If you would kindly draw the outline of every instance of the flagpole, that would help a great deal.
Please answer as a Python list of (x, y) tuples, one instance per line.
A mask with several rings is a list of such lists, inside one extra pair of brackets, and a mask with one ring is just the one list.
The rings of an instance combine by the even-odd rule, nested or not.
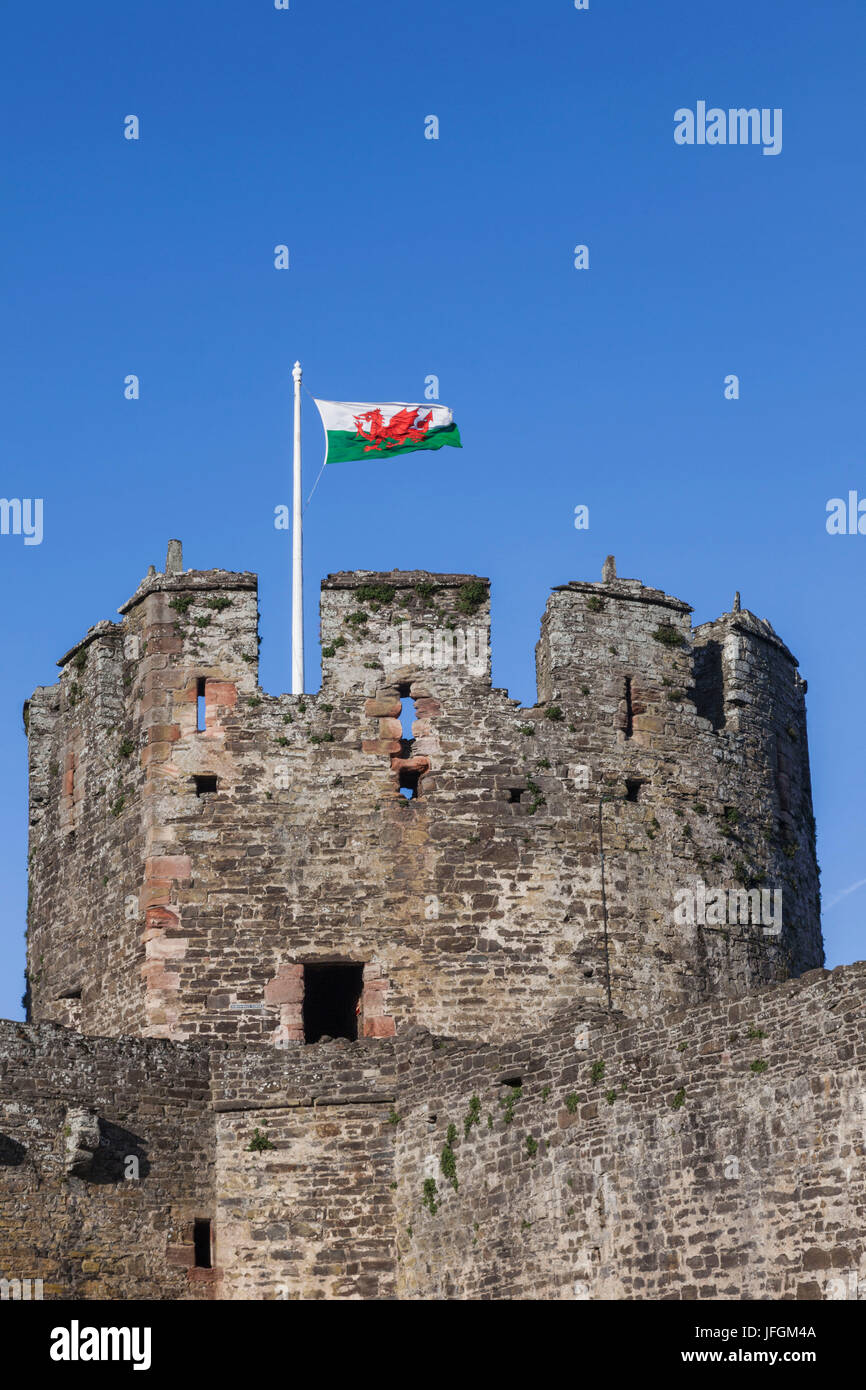
[(291, 693), (300, 695), (304, 693), (303, 584), (301, 450), (301, 390), (302, 368), (297, 360), (292, 371), (294, 383), (293, 491), (292, 600), (292, 675)]

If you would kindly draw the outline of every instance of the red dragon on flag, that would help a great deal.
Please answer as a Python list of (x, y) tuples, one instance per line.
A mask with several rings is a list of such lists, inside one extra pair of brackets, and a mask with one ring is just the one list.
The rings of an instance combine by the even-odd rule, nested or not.
[(370, 441), (365, 446), (364, 452), (378, 451), (420, 441), (426, 436), (432, 422), (432, 410), (419, 420), (415, 418), (420, 414), (419, 408), (405, 408), (397, 412), (386, 422), (380, 409), (376, 408), (354, 417), (358, 437)]

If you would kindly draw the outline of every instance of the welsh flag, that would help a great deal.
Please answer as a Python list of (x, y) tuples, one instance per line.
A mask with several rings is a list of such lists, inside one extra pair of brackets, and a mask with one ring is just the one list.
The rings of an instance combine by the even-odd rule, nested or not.
[(314, 398), (325, 430), (327, 443), (326, 463), (363, 460), (427, 449), (438, 449), (445, 445), (462, 447), (459, 433), (449, 408), (437, 405), (427, 406), (401, 402), (379, 403), (334, 402)]

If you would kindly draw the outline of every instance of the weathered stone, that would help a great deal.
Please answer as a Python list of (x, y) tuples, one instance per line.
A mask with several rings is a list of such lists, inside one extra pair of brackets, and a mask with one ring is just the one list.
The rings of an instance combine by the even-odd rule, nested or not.
[[(472, 576), (390, 572), (329, 575), (322, 593), (323, 686), (318, 696), (269, 696), (257, 687), (257, 602), (254, 576), (183, 570), (180, 555), (141, 583), (116, 624), (98, 624), (64, 659), (59, 686), (38, 689), (29, 705), (32, 893), (28, 943), (34, 1024), (0, 1024), (0, 1269), (38, 1247), (40, 1276), (63, 1298), (568, 1298), (578, 1283), (592, 1298), (828, 1298), (866, 1259), (860, 1227), (864, 966), (823, 972), (802, 679), (771, 626), (742, 608), (692, 630), (687, 604), (605, 569), (603, 582), (562, 585), (549, 599), (537, 650), (538, 704), (525, 710), (490, 685), (488, 585)], [(304, 1045), (313, 967), (354, 967), (355, 1025), (329, 1021), (361, 1036)], [(682, 894), (785, 887), (781, 927), (674, 916)], [(219, 1268), (196, 1268), (192, 1224), (212, 1214)], [(452, 1122), (458, 1188), (445, 1179), (439, 1161)], [(415, 700), (414, 741), (402, 739), (401, 702)], [(424, 1179), (436, 1180), (436, 1214), (424, 1205)], [(62, 1096), (72, 1118), (61, 1153)]]

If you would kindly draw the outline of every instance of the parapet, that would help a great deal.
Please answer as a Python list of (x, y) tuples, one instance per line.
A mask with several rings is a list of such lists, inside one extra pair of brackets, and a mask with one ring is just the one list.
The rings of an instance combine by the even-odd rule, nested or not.
[[(259, 687), (256, 578), (249, 573), (185, 570), (176, 545), (162, 574), (149, 573), (121, 609), (122, 623), (99, 623), (63, 657), (59, 686), (38, 691), (31, 702), (31, 904), (28, 954), (34, 1016), (89, 1031), (292, 1045), (314, 1041), (321, 998), (329, 1034), (385, 1038), (417, 1025), (471, 1039), (520, 1035), (572, 1001), (642, 1017), (663, 1005), (744, 992), (822, 963), (803, 682), (789, 653), (768, 625), (742, 609), (693, 631), (689, 604), (605, 567), (602, 583), (570, 582), (550, 594), (538, 644), (538, 701), (524, 708), (490, 683), (490, 581), (470, 574), (370, 570), (329, 575), (322, 586), (322, 685), (318, 694), (270, 695)], [(691, 890), (747, 900), (731, 924), (673, 915)], [(763, 890), (773, 902), (769, 920), (758, 917)]]

